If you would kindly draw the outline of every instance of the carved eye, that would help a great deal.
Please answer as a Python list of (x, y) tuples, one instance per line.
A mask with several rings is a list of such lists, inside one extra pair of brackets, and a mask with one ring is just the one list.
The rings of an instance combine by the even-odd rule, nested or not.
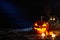
[(43, 26), (47, 26), (47, 24), (45, 22), (42, 26), (45, 27)]
[(51, 17), (50, 20), (53, 20)]
[(38, 26), (38, 24), (36, 23), (33, 25)]
[(53, 18), (53, 21), (57, 19)]

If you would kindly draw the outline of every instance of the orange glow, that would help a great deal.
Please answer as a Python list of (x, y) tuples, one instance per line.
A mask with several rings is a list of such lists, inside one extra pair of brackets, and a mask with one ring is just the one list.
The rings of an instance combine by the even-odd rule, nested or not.
[(45, 33), (46, 35), (50, 34), (48, 33), (49, 27), (49, 23), (48, 22), (37, 20), (39, 21), (34, 22), (33, 26), (33, 30), (34, 30), (36, 34), (40, 34)]
[(38, 31), (40, 33), (44, 33), (46, 30), (46, 28), (38, 28), (34, 27), (34, 29)]
[(49, 31), (49, 35), (52, 35), (53, 34), (52, 30), (50, 33)]
[(44, 23), (42, 26), (45, 27), (43, 26), (48, 26)]
[(52, 37), (55, 37), (57, 35), (53, 34), (52, 33)]
[(39, 31), (42, 29), (38, 28), (36, 29)]
[(36, 23), (33, 25), (38, 26), (38, 24)]
[(41, 32), (42, 30), (42, 32), (46, 31), (46, 28), (42, 28)]
[(48, 35), (48, 32), (46, 32), (46, 35)]
[(45, 33), (43, 33), (41, 35), (43, 39), (45, 37)]

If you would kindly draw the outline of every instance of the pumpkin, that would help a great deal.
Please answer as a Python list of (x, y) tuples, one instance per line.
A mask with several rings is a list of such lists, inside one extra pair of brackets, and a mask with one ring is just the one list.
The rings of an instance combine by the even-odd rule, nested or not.
[(39, 21), (34, 22), (33, 27), (34, 32), (38, 34), (44, 33), (48, 33), (47, 32), (49, 28), (49, 23), (45, 21), (37, 20)]

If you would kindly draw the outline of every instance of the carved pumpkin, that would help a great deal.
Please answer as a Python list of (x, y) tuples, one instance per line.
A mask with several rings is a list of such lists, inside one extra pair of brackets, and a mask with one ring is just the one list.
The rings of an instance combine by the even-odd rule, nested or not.
[(35, 32), (35, 33), (39, 34), (43, 33), (47, 33), (47, 32), (49, 28), (49, 23), (45, 21), (41, 21), (40, 20), (36, 21), (33, 25), (33, 29)]

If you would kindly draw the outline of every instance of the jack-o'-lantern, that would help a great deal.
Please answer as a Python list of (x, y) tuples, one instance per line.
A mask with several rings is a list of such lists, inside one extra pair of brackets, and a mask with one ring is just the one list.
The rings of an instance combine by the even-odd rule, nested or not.
[(56, 23), (58, 19), (58, 18), (54, 16), (50, 16), (49, 18), (49, 22), (52, 23)]
[(49, 28), (49, 23), (45, 21), (41, 21), (40, 20), (36, 21), (33, 25), (33, 30), (36, 31), (34, 32), (38, 34), (47, 33)]

